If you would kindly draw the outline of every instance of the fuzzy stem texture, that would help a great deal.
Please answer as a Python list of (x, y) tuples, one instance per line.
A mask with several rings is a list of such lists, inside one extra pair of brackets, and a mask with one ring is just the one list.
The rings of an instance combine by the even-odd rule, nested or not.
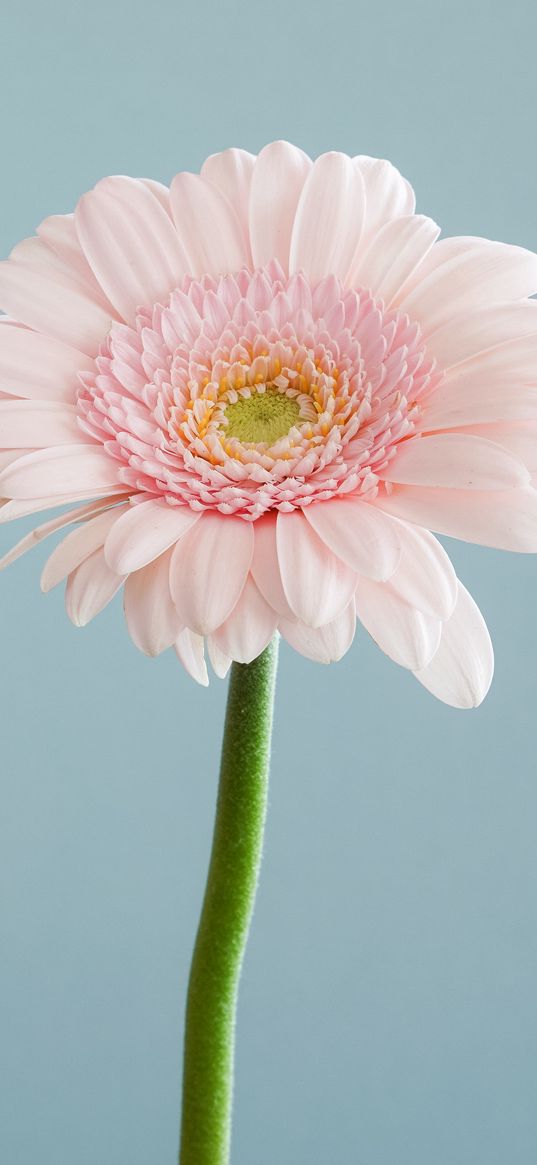
[(230, 677), (214, 835), (205, 896), (193, 956), (187, 1000), (184, 1057), (182, 1126), (179, 1165), (229, 1165), (236, 1013), (239, 977), (253, 909), (261, 859), (267, 800), (271, 735), (278, 648), (277, 636), (262, 654), (249, 665), (233, 664)]

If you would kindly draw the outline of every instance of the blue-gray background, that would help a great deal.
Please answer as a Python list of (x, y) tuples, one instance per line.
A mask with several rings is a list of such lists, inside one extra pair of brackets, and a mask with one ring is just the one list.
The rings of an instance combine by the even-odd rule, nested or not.
[[(533, 1165), (537, 1155), (537, 1047), (536, 982), (537, 792), (534, 756), (537, 690), (536, 560), (452, 543), (455, 565), (485, 612), (496, 646), (497, 674), (489, 700), (477, 713), (458, 713), (439, 704), (361, 635), (342, 664), (324, 670), (283, 649), (267, 842), (258, 906), (242, 981), (233, 1165)], [(44, 599), (37, 588), (43, 549), (1, 576), (1, 1008), (2, 1012), (1, 1159), (9, 1165), (173, 1165), (176, 1152), (183, 1000), (210, 839), (226, 685), (197, 688), (170, 654), (153, 663), (135, 651), (123, 627), (119, 600), (83, 632), (68, 624), (59, 591)], [(385, 4), (291, 0), (168, 3), (11, 0), (3, 24), (0, 139), (3, 170), (0, 234), (3, 254), (49, 213), (70, 211), (79, 195), (107, 172), (170, 178), (180, 168), (198, 168), (207, 154), (234, 143), (252, 149), (284, 135), (314, 154), (330, 148), (390, 157), (416, 185), (419, 205), (450, 233), (482, 234), (537, 248), (537, 154), (534, 147), (536, 0), (504, 4), (388, 0)], [(1, 531), (2, 547), (16, 539), (23, 526)]]

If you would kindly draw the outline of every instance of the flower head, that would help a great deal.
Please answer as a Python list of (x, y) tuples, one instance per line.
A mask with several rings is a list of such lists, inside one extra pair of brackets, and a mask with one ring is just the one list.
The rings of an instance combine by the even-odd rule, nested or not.
[(482, 701), (492, 678), (492, 647), (483, 619), (431, 531), (512, 550), (537, 551), (537, 494), (530, 475), (537, 469), (537, 302), (537, 256), (521, 248), (475, 238), (439, 239), (435, 222), (415, 213), (412, 189), (389, 162), (329, 152), (314, 162), (290, 144), (276, 141), (255, 157), (238, 149), (211, 156), (198, 175), (178, 173), (169, 189), (149, 180), (109, 177), (80, 199), (74, 215), (50, 217), (0, 265), (0, 358), (0, 521), (74, 502), (75, 507), (39, 527), (3, 559), (4, 565), (46, 535), (76, 522), (43, 568), (43, 590), (66, 579), (67, 612), (78, 626), (89, 622), (123, 585), (128, 628), (136, 645), (152, 656), (172, 645), (189, 672), (205, 683), (204, 639), (216, 672), (224, 675), (232, 659), (247, 663), (261, 652), (277, 629), (303, 655), (325, 662), (341, 658), (353, 640), (357, 617), (385, 652), (446, 702), (466, 708)]

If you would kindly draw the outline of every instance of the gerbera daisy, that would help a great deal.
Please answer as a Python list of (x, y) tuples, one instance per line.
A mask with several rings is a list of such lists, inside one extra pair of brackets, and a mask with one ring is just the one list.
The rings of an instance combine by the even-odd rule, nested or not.
[(74, 624), (87, 624), (123, 586), (126, 621), (135, 645), (152, 656), (171, 646), (194, 678), (207, 683), (204, 643), (218, 675), (225, 674), (232, 659), (247, 664), (262, 653), (277, 629), (298, 652), (323, 663), (339, 659), (352, 644), (357, 617), (383, 650), (441, 699), (460, 708), (479, 704), (492, 681), (493, 653), (485, 622), (432, 531), (514, 551), (537, 551), (537, 494), (531, 478), (537, 467), (537, 302), (537, 255), (519, 247), (471, 237), (439, 239), (434, 221), (416, 213), (412, 188), (388, 161), (327, 152), (314, 162), (291, 144), (276, 141), (254, 156), (237, 148), (209, 157), (198, 174), (179, 173), (168, 188), (150, 180), (109, 176), (81, 198), (73, 215), (51, 216), (0, 265), (0, 395), (0, 521), (68, 504), (75, 507), (37, 528), (4, 557), (4, 565), (48, 534), (78, 523), (55, 548), (42, 573), (44, 591), (66, 579), (66, 606)]

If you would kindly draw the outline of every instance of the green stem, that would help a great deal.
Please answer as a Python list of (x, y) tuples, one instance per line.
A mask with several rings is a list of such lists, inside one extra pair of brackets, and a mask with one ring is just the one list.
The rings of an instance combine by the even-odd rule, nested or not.
[(248, 665), (233, 664), (230, 678), (213, 844), (203, 907), (191, 967), (186, 1013), (180, 1165), (228, 1165), (230, 1148), (235, 1024), (239, 977), (252, 914), (260, 866), (267, 801), (269, 761), (278, 647), (277, 636), (259, 657)]

